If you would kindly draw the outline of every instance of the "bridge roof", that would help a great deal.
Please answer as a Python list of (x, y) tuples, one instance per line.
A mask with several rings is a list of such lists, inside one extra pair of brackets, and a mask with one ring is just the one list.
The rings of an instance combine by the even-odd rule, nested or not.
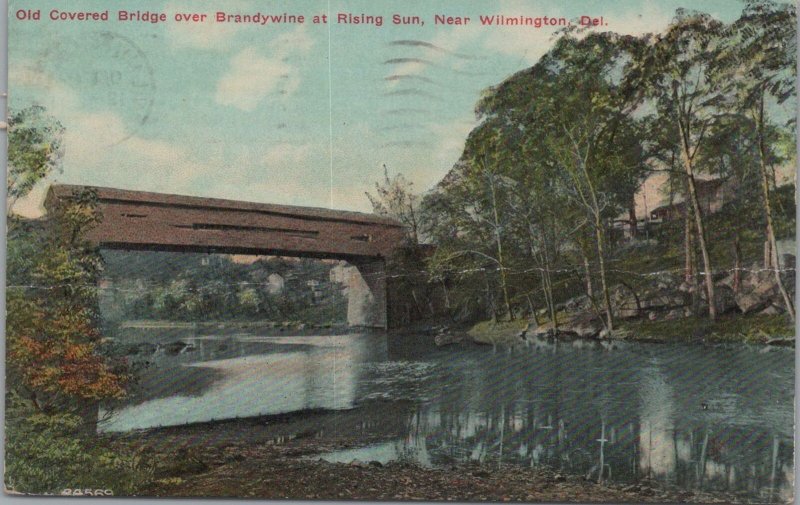
[(109, 201), (132, 204), (138, 203), (158, 206), (181, 207), (199, 210), (233, 210), (272, 215), (280, 215), (303, 219), (359, 223), (397, 227), (403, 226), (394, 219), (360, 212), (311, 207), (272, 204), (214, 198), (200, 197), (130, 190), (102, 187), (65, 184), (52, 184), (47, 196), (46, 207), (50, 206), (52, 198), (60, 199), (72, 197), (76, 193), (86, 189), (94, 189), (101, 201)]
[(237, 201), (106, 188), (68, 185), (51, 185), (45, 204), (48, 211), (57, 210), (57, 201), (70, 199), (83, 189), (94, 189), (98, 197), (98, 209), (103, 219), (87, 233), (86, 239), (104, 248), (156, 250), (184, 252), (212, 252), (236, 254), (259, 254), (356, 260), (367, 258), (388, 258), (403, 243), (405, 231), (401, 224), (389, 218), (347, 211)]

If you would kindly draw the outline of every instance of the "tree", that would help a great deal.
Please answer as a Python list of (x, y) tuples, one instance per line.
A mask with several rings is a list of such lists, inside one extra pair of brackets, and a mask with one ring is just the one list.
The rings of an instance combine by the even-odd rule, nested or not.
[[(503, 305), (502, 313), (510, 320), (514, 319), (508, 275), (509, 267), (507, 253), (505, 249), (510, 238), (508, 233), (511, 219), (509, 204), (510, 189), (515, 183), (505, 175), (508, 171), (507, 147), (497, 143), (503, 141), (492, 127), (478, 127), (471, 133), (461, 158), (449, 176), (438, 188), (441, 193), (437, 199), (428, 198), (428, 209), (431, 201), (437, 201), (437, 210), (446, 216), (446, 235), (438, 236), (440, 244), (433, 261), (439, 271), (460, 262), (461, 269), (496, 272)], [(487, 300), (492, 307), (494, 318), (498, 315), (488, 280), (484, 278)], [(434, 271), (434, 276), (441, 275)]]
[(419, 196), (414, 193), (413, 183), (409, 181), (400, 173), (390, 178), (387, 166), (383, 164), (384, 174), (384, 183), (375, 183), (376, 195), (366, 193), (375, 214), (393, 218), (403, 224), (408, 234), (408, 239), (412, 245), (420, 244), (418, 211), (419, 203)]
[(771, 201), (769, 166), (772, 155), (767, 140), (770, 123), (766, 101), (771, 100), (780, 105), (795, 96), (797, 39), (796, 26), (796, 7), (792, 4), (778, 4), (769, 0), (749, 0), (741, 16), (728, 30), (720, 66), (731, 81), (736, 83), (737, 108), (752, 121), (755, 127), (762, 204), (766, 222), (765, 232), (768, 249), (764, 266), (774, 269), (776, 281), (789, 314), (794, 320), (795, 312), (793, 301), (781, 279)]
[[(536, 154), (535, 169), (528, 163), (524, 164), (527, 170), (538, 170), (559, 184), (560, 205), (563, 217), (573, 221), (572, 227), (576, 232), (585, 225), (591, 228), (599, 270), (606, 328), (613, 330), (613, 319), (606, 269), (606, 222), (628, 208), (643, 175), (644, 167), (641, 147), (637, 139), (635, 123), (625, 112), (625, 97), (620, 93), (618, 68), (626, 64), (631, 50), (637, 43), (635, 39), (607, 34), (593, 34), (580, 40), (567, 33), (535, 66), (512, 77), (488, 92), (478, 107), (479, 111), (498, 125), (510, 148)], [(579, 237), (575, 242), (583, 253), (583, 266), (588, 272), (586, 250)], [(586, 274), (587, 289), (591, 284), (591, 274)]]
[(62, 140), (64, 128), (59, 121), (47, 114), (44, 107), (33, 105), (16, 112), (11, 113), (8, 120), (8, 160), (7, 183), (7, 213), (10, 214), (15, 203), (30, 192), (37, 183), (45, 178), (54, 170), (60, 169), (62, 154)]
[(9, 382), (44, 414), (72, 412), (82, 417), (90, 425), (96, 421), (96, 404), (102, 400), (121, 398), (125, 393), (124, 387), (127, 377), (122, 367), (105, 357), (99, 350), (100, 337), (96, 282), (102, 264), (98, 254), (83, 238), (86, 231), (97, 222), (96, 197), (90, 190), (56, 208), (47, 233), (48, 239), (39, 254), (27, 288), (19, 286), (8, 293), (8, 320), (7, 327)]
[(696, 162), (698, 154), (706, 147), (710, 135), (727, 113), (730, 83), (717, 69), (716, 63), (719, 57), (724, 25), (706, 14), (698, 13), (688, 13), (679, 9), (673, 22), (664, 34), (657, 36), (645, 50), (639, 52), (627, 75), (627, 89), (637, 92), (640, 98), (648, 98), (655, 104), (660, 120), (672, 122), (686, 178), (687, 196), (696, 230), (696, 236), (703, 260), (705, 285), (709, 308), (709, 316), (713, 321), (717, 314), (713, 272), (707, 241), (704, 216), (699, 201), (696, 184)]

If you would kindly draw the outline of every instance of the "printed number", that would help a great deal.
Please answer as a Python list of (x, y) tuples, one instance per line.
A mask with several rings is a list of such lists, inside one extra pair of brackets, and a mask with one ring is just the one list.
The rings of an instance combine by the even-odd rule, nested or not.
[(73, 489), (67, 488), (61, 491), (61, 496), (113, 496), (113, 491), (109, 489)]

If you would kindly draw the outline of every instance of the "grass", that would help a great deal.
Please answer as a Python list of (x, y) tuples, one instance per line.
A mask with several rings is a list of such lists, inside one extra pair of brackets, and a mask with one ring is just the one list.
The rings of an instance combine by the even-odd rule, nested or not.
[(772, 338), (794, 338), (794, 326), (790, 318), (785, 315), (757, 315), (743, 316), (739, 314), (729, 314), (721, 316), (714, 323), (705, 317), (696, 316), (668, 321), (651, 321), (647, 320), (625, 321), (619, 321), (618, 326), (629, 335), (628, 340), (653, 340), (669, 342), (687, 342), (703, 340), (710, 342), (728, 342), (763, 343)]

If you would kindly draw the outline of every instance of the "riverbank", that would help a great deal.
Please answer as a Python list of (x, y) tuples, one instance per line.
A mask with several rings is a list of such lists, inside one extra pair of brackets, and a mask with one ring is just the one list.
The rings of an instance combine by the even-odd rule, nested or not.
[(333, 323), (317, 324), (305, 323), (301, 321), (239, 321), (235, 320), (205, 321), (186, 321), (145, 319), (143, 320), (128, 320), (118, 323), (117, 327), (123, 329), (195, 329), (204, 330), (237, 329), (241, 330), (256, 329), (260, 330), (269, 329), (288, 331), (317, 330), (321, 329), (337, 331), (345, 331), (349, 329), (346, 323)]
[(573, 340), (577, 338), (608, 340), (621, 340), (660, 343), (735, 343), (777, 345), (794, 345), (794, 324), (785, 314), (769, 315), (758, 314), (748, 315), (731, 313), (720, 316), (715, 322), (703, 316), (693, 316), (671, 320), (659, 320), (639, 319), (618, 321), (615, 331), (609, 335), (601, 332), (602, 325), (598, 317), (588, 321), (576, 321), (563, 314), (559, 318), (558, 331), (549, 322), (537, 327), (524, 320), (505, 322), (484, 321), (467, 328), (446, 330), (462, 338), (440, 339), (440, 342), (470, 341), (479, 344), (508, 347), (522, 345), (528, 340), (546, 338), (564, 340)]
[[(333, 463), (322, 460), (318, 455), (335, 450), (362, 446), (376, 440), (368, 434), (362, 437), (345, 436), (317, 437), (310, 433), (297, 437), (286, 436), (286, 428), (294, 422), (276, 422), (274, 429), (266, 428), (270, 421), (252, 419), (149, 431), (135, 434), (123, 443), (140, 447), (154, 464), (152, 481), (141, 489), (140, 496), (167, 497), (228, 497), (274, 499), (438, 500), (459, 501), (594, 502), (664, 502), (733, 503), (742, 501), (734, 495), (720, 495), (669, 489), (654, 481), (626, 484), (599, 483), (576, 475), (563, 475), (545, 467), (533, 468), (505, 464), (499, 465), (460, 464), (439, 468), (430, 468), (403, 462), (352, 461), (343, 463)], [(337, 413), (326, 412), (317, 415), (332, 416)], [(272, 430), (274, 438), (263, 437)], [(308, 416), (292, 416), (298, 420)]]

